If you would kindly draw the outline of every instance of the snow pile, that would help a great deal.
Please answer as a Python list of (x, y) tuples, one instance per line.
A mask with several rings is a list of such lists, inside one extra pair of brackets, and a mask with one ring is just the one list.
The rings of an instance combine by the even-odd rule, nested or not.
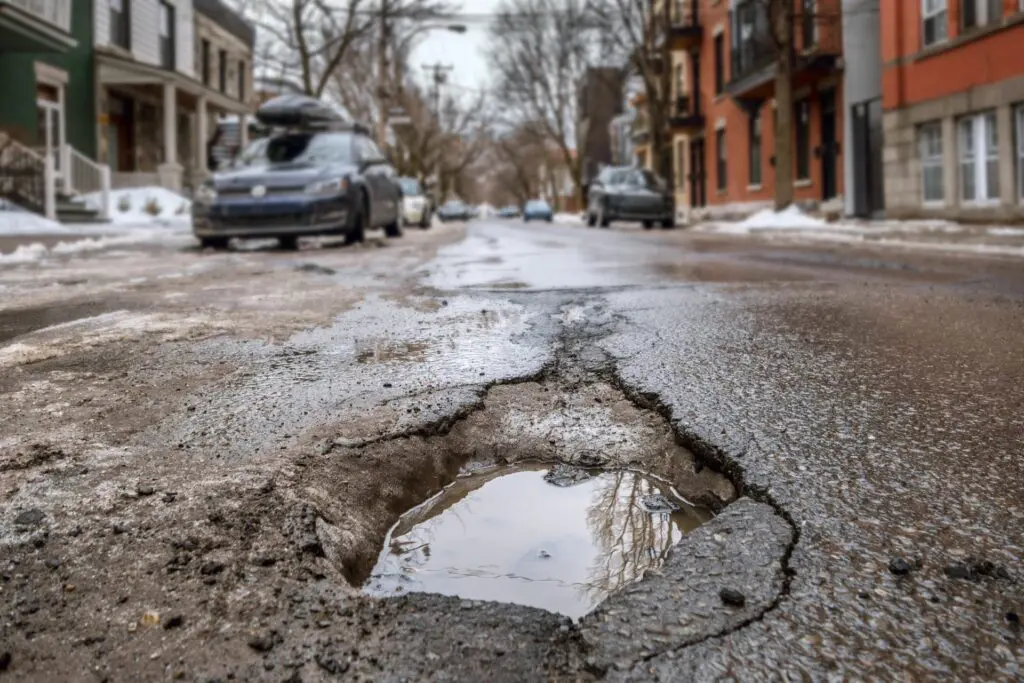
[(558, 223), (573, 224), (579, 225), (585, 222), (581, 213), (556, 213), (553, 220)]
[(56, 222), (26, 210), (14, 204), (4, 201), (0, 206), (0, 235), (46, 235), (65, 234), (71, 232), (66, 227)]
[(1002, 227), (991, 227), (987, 229), (987, 234), (998, 237), (1024, 237), (1024, 228)]
[[(111, 221), (115, 224), (143, 225), (156, 223), (162, 224), (190, 221), (191, 202), (187, 198), (163, 187), (153, 186), (117, 190), (110, 192)], [(101, 199), (100, 193), (82, 195), (83, 200), (92, 207), (99, 208)]]
[(59, 242), (48, 248), (42, 243), (33, 243), (20, 245), (12, 253), (0, 254), (0, 266), (11, 265), (18, 265), (43, 261), (49, 257), (70, 256), (82, 253), (99, 251), (113, 247), (136, 245), (148, 243), (175, 243), (180, 242), (184, 245), (192, 240), (190, 231), (175, 229), (169, 231), (165, 228), (154, 228), (151, 224), (147, 226), (137, 226), (120, 234), (87, 239), (82, 239)]
[(750, 231), (759, 230), (823, 228), (827, 225), (825, 221), (809, 216), (801, 211), (796, 205), (791, 205), (785, 209), (777, 212), (769, 209), (765, 209), (757, 212), (740, 222), (736, 227)]

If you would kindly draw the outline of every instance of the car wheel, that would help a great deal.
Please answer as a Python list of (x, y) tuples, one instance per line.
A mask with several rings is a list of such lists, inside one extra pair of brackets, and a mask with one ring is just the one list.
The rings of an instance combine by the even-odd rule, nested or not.
[(422, 220), (419, 226), (423, 229), (429, 229), (432, 224), (432, 216), (429, 212), (425, 212)]
[(601, 206), (598, 213), (597, 222), (602, 228), (608, 228), (610, 225), (610, 219), (607, 215), (605, 210), (603, 206)]
[(397, 238), (403, 236), (403, 221), (401, 212), (395, 217), (395, 221), (385, 226), (385, 236), (388, 238)]
[(642, 220), (642, 225), (645, 230), (649, 230), (653, 228), (654, 226), (654, 222), (650, 220), (644, 220), (643, 222)]
[(207, 237), (205, 238), (200, 238), (200, 246), (205, 249), (206, 248), (217, 250), (223, 250), (228, 248), (229, 244), (229, 238), (213, 237)]
[(594, 214), (588, 212), (587, 215), (586, 223), (588, 227), (595, 227), (597, 224), (597, 216)]
[(365, 194), (362, 194), (358, 209), (352, 213), (351, 224), (345, 236), (344, 244), (352, 244), (365, 241), (365, 230), (368, 211), (368, 203)]
[(277, 238), (278, 240), (279, 247), (284, 250), (294, 251), (298, 249), (298, 237), (294, 236), (282, 236)]

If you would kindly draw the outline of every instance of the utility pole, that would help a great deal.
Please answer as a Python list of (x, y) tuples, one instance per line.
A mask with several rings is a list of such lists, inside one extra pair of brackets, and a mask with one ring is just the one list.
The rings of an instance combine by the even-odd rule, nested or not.
[[(452, 66), (443, 64), (439, 62), (432, 65), (423, 65), (423, 69), (431, 74), (433, 112), (436, 124), (440, 131), (442, 127), (441, 100), (441, 87), (447, 82), (447, 75), (453, 68)], [(440, 169), (440, 155), (438, 154), (435, 159), (435, 166), (433, 173), (437, 183), (438, 191), (442, 190), (441, 186)], [(436, 198), (439, 204), (440, 197)]]
[(388, 49), (390, 34), (388, 19), (389, 0), (380, 0), (380, 30), (378, 52), (379, 81), (378, 86), (378, 144), (383, 150), (387, 145), (388, 111), (389, 107), (388, 102)]

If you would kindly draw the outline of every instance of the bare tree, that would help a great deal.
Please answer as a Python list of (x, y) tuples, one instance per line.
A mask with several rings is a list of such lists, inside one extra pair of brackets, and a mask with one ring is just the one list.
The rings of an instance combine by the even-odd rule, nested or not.
[(494, 93), (502, 105), (502, 123), (514, 126), (530, 123), (522, 129), (535, 137), (537, 143), (549, 142), (558, 149), (565, 167), (570, 170), (577, 197), (582, 201), (581, 166), (573, 146), (579, 122), (577, 89), (592, 61), (596, 46), (592, 40), (584, 12), (586, 0), (504, 0), (492, 25), (487, 58), (495, 77)]
[(674, 186), (674, 171), (670, 152), (669, 125), (672, 98), (671, 85), (671, 59), (669, 33), (672, 19), (671, 8), (675, 3), (664, 0), (656, 11), (651, 0), (587, 0), (585, 12), (586, 21), (597, 28), (602, 51), (628, 64), (629, 70), (641, 79), (644, 89), (647, 132), (654, 170), (665, 179), (670, 187)]

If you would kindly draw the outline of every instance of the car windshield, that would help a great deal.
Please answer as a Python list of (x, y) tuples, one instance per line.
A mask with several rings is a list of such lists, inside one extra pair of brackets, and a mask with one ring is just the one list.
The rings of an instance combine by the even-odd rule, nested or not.
[(549, 208), (546, 202), (539, 200), (534, 200), (527, 203), (525, 208), (528, 210), (546, 210)]
[(399, 183), (404, 196), (418, 196), (422, 194), (422, 190), (418, 181), (412, 178), (400, 178)]
[(341, 163), (352, 162), (354, 158), (353, 136), (349, 133), (291, 133), (271, 138), (266, 149), (266, 155), (271, 163)]

